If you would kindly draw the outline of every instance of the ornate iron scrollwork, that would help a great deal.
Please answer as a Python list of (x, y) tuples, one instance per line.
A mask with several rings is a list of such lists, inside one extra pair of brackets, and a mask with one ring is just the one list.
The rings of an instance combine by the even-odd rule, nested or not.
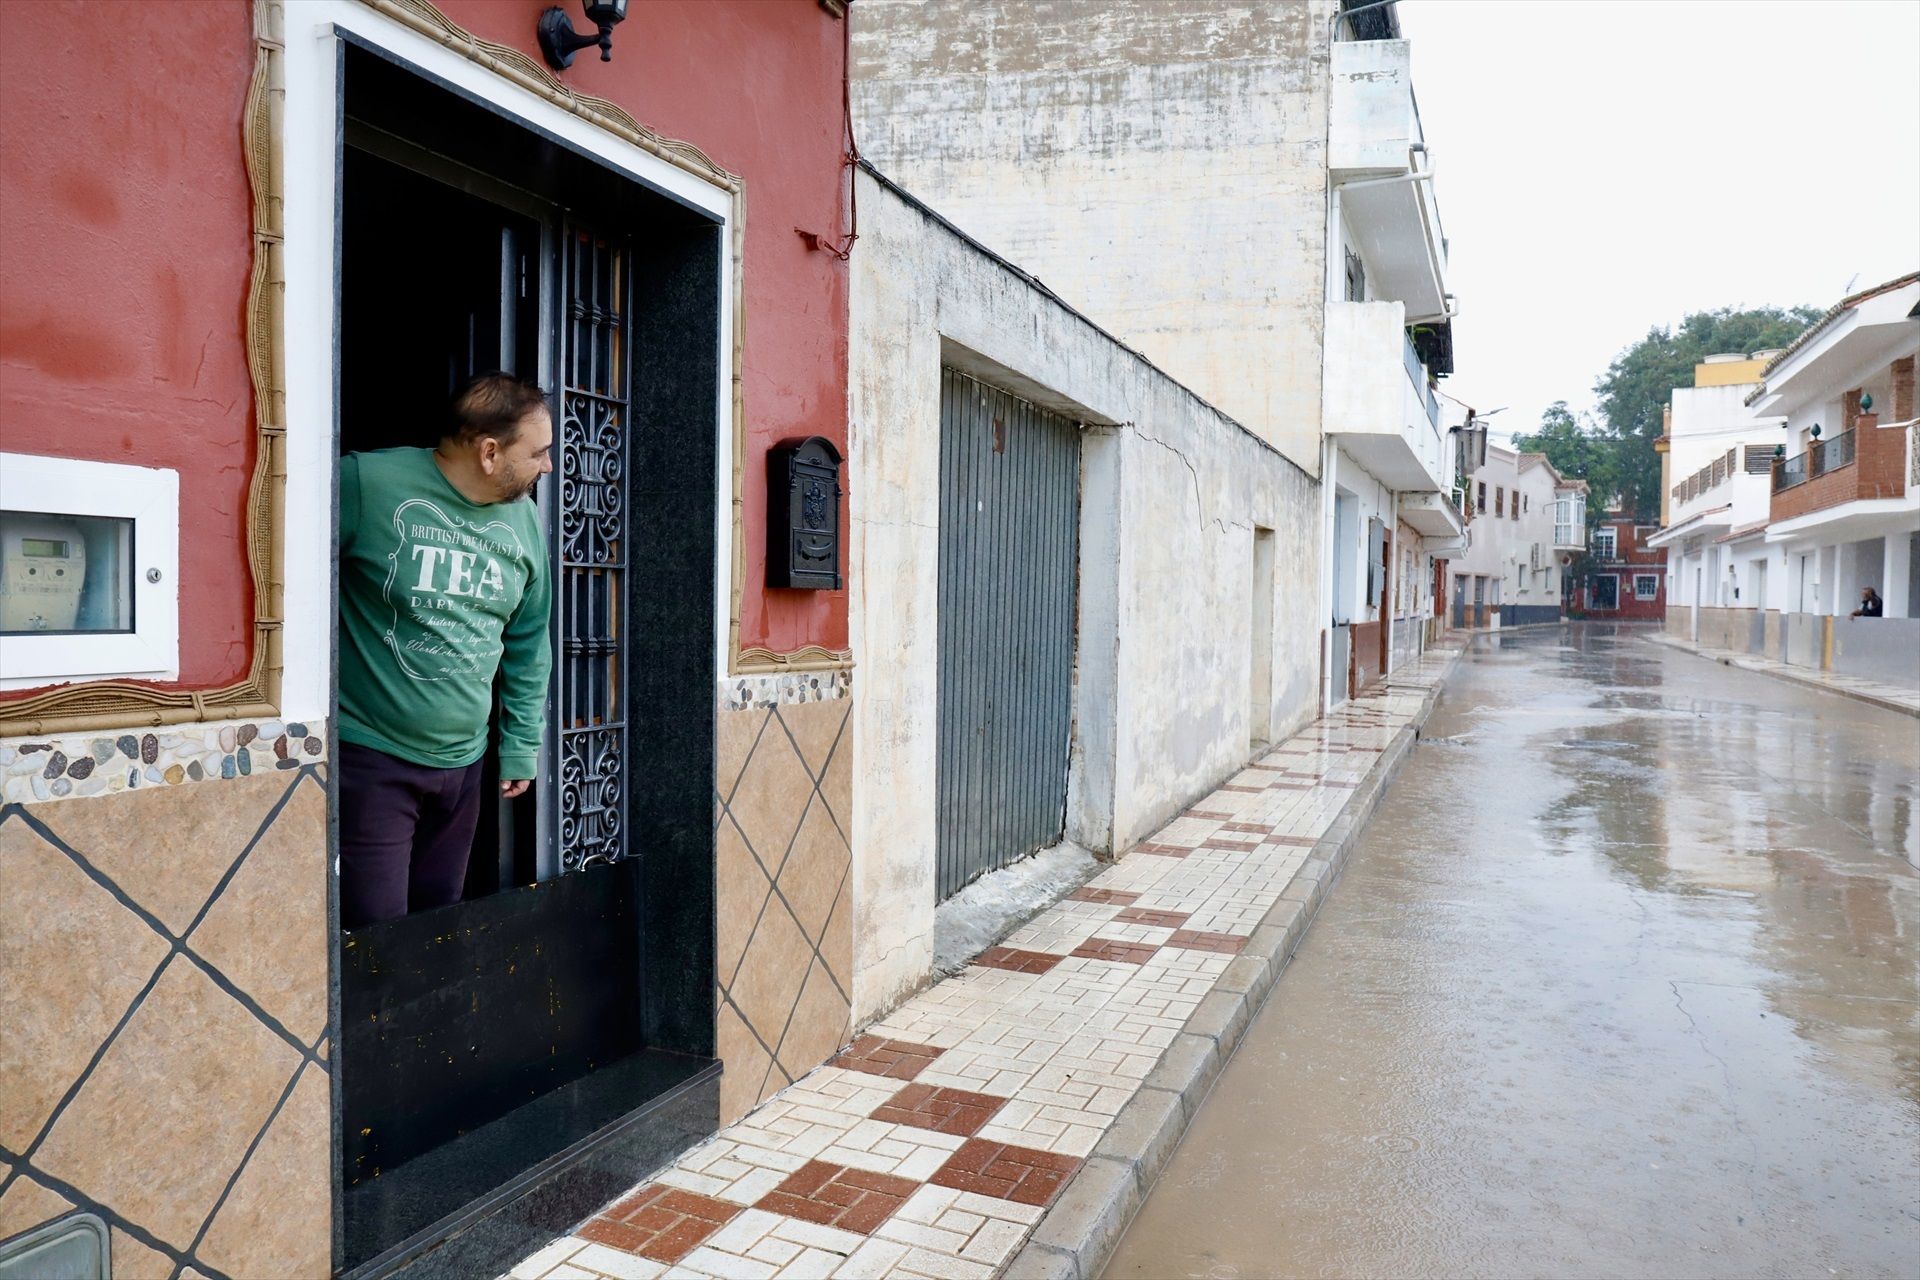
[(558, 470), (558, 522), (560, 625), (559, 752), (559, 866), (566, 872), (631, 857), (625, 825), (627, 704), (623, 664), (628, 556), (625, 503), (630, 395), (630, 247), (573, 225), (566, 234), (563, 278), (567, 289)]

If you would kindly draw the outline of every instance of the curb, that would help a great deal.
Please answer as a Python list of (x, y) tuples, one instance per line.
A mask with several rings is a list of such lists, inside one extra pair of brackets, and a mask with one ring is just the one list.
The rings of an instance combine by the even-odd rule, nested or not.
[(1879, 696), (1869, 692), (1824, 681), (1813, 675), (1804, 676), (1772, 666), (1752, 665), (1740, 659), (1760, 657), (1756, 655), (1731, 653), (1727, 651), (1706, 651), (1690, 643), (1663, 633), (1641, 637), (1648, 642), (1737, 669), (1765, 676), (1800, 687), (1833, 694), (1914, 718), (1920, 718), (1920, 708)]
[(1409, 723), (1400, 729), (1236, 957), (1162, 1055), (1158, 1063), (1003, 1272), (1007, 1280), (1088, 1280), (1102, 1271), (1251, 1022), (1264, 1003), (1339, 876), (1349, 851), (1425, 725), (1462, 650), (1449, 662)]

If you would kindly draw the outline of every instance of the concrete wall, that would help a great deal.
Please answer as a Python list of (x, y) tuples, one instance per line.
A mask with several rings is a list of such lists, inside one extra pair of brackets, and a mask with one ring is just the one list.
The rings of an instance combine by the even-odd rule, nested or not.
[(1067, 833), (1100, 850), (1125, 850), (1249, 758), (1254, 528), (1275, 531), (1270, 737), (1287, 733), (1314, 714), (1318, 664), (1319, 486), (1298, 466), (950, 226), (863, 171), (857, 177), (862, 223), (853, 290), (851, 509), (852, 625), (863, 690), (854, 710), (854, 1022), (872, 1018), (926, 981), (933, 947), (938, 603), (940, 370), (944, 362), (1083, 423), (1079, 648)]
[(1903, 618), (1855, 619), (1841, 617), (1832, 619), (1831, 669), (1842, 674), (1858, 676), (1911, 689), (1920, 689), (1920, 619)]
[(1036, 273), (1069, 302), (1313, 473), (1319, 468), (1321, 330), (1326, 277), (1329, 0), (1270, 5), (1034, 4), (1026, 0), (864, 0), (850, 7), (854, 45), (853, 100), (860, 148), (876, 165), (1000, 254)]
[[(1920, 688), (1920, 619), (1894, 618), (1864, 619), (1736, 608), (1702, 607), (1699, 611), (1698, 643), (1704, 647), (1760, 655), (1815, 670), (1827, 670), (1909, 688)], [(1675, 605), (1667, 614), (1666, 631), (1691, 640), (1694, 609)]]

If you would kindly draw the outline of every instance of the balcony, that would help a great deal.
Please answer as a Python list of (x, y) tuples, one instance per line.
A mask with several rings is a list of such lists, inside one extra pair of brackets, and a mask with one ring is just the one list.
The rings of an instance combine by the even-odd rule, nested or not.
[(1423, 368), (1409, 349), (1405, 326), (1406, 308), (1400, 302), (1328, 303), (1325, 340), (1325, 428), (1352, 457), (1388, 487), (1403, 491), (1444, 491), (1454, 483), (1451, 455), (1438, 423), (1438, 409)]
[(1447, 493), (1436, 491), (1402, 493), (1399, 509), (1399, 518), (1427, 539), (1426, 551), (1443, 549), (1432, 540), (1446, 540), (1459, 538), (1465, 530), (1465, 522), (1458, 507)]
[(1857, 417), (1852, 428), (1826, 440), (1813, 441), (1804, 453), (1775, 461), (1772, 471), (1771, 523), (1793, 520), (1853, 502), (1904, 498), (1907, 492), (1909, 431), (1879, 430), (1877, 415), (1870, 414)]
[(1586, 548), (1586, 504), (1583, 496), (1577, 494), (1555, 498), (1553, 505), (1553, 516), (1554, 524), (1553, 545), (1555, 552), (1580, 551)]
[(1378, 294), (1405, 302), (1416, 320), (1440, 316), (1446, 309), (1446, 245), (1431, 177), (1411, 177), (1430, 165), (1412, 85), (1409, 43), (1403, 40), (1340, 41), (1334, 45), (1329, 131), (1330, 179), (1335, 185), (1336, 207), (1367, 260)]

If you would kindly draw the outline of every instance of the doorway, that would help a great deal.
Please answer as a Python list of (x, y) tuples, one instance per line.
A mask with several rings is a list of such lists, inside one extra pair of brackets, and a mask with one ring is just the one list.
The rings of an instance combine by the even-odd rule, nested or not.
[(542, 757), (530, 796), (484, 804), (461, 903), (336, 935), (341, 1270), (394, 1267), (431, 1248), (451, 1268), (494, 1275), (512, 1260), (493, 1256), (564, 1228), (605, 1197), (606, 1162), (637, 1168), (717, 1125), (713, 966), (713, 716), (720, 323), (720, 227), (707, 217), (349, 40), (342, 70), (345, 151), (340, 165), (337, 381), (341, 452), (435, 444), (451, 391), (473, 373), (505, 370), (546, 388), (555, 423), (554, 471), (537, 491), (554, 590), (554, 671)]

